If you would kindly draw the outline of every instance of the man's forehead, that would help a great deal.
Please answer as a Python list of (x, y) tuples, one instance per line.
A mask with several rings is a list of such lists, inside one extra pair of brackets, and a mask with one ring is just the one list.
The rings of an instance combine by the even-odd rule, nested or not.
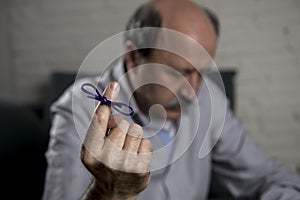
[(211, 35), (207, 33), (192, 33), (186, 34), (176, 31), (162, 28), (159, 33), (157, 38), (156, 47), (159, 49), (164, 49), (169, 51), (174, 52), (180, 55), (188, 56), (192, 56), (196, 54), (200, 55), (207, 54), (207, 53), (211, 56), (213, 56), (216, 48), (217, 43), (217, 39), (215, 35)]
[(166, 65), (180, 71), (183, 70), (193, 70), (195, 69), (199, 71), (199, 72), (207, 70), (211, 65), (213, 61), (212, 60), (210, 56), (206, 53), (192, 52), (192, 50), (189, 54), (185, 53), (184, 55), (181, 55), (177, 53), (159, 49), (154, 49), (153, 52), (153, 57), (152, 62), (158, 63), (161, 64)]

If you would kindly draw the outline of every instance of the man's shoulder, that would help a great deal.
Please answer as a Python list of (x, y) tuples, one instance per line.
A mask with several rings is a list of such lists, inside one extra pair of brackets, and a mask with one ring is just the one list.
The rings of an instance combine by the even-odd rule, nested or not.
[(89, 83), (97, 85), (96, 84), (96, 77), (89, 76), (89, 77), (80, 78), (75, 80), (62, 94), (52, 105), (51, 107), (51, 111), (53, 111), (57, 108), (71, 109), (73, 101), (81, 101), (85, 99), (86, 97), (85, 93), (82, 92), (81, 87), (84, 83)]

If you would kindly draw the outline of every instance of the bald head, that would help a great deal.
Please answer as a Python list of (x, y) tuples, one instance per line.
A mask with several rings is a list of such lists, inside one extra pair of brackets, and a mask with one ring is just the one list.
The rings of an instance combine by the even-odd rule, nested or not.
[(172, 29), (180, 32), (187, 33), (187, 34), (192, 32), (196, 29), (202, 29), (202, 33), (204, 30), (213, 35), (216, 34), (213, 27), (212, 22), (207, 14), (205, 10), (198, 5), (193, 2), (185, 0), (157, 0), (151, 2), (154, 8), (160, 13), (162, 20), (162, 27)]
[(214, 29), (212, 22), (207, 14), (205, 10), (204, 10), (198, 5), (193, 2), (185, 0), (156, 0), (151, 2), (154, 8), (160, 13), (162, 20), (162, 27), (174, 30), (182, 33), (192, 38), (204, 47), (211, 56), (213, 56), (215, 49), (217, 39), (217, 35)]
[[(159, 27), (171, 29), (182, 33), (192, 38), (204, 47), (211, 56), (213, 56), (216, 45), (217, 40), (219, 32), (219, 25), (217, 17), (209, 10), (200, 6), (193, 2), (186, 0), (152, 0), (147, 3), (139, 7), (130, 19), (126, 27), (127, 31), (128, 30), (136, 28), (149, 27)], [(142, 46), (148, 46), (144, 44), (140, 45), (139, 43), (144, 41), (155, 42), (155, 38), (152, 37), (157, 35), (149, 32), (149, 35), (139, 36), (141, 38), (125, 38), (125, 40), (131, 40), (137, 47)], [(141, 49), (142, 55), (146, 56), (150, 53), (151, 49)]]

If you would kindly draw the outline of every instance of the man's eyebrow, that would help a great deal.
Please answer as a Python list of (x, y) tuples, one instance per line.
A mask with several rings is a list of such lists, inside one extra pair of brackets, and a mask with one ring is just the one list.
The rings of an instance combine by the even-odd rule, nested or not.
[(196, 71), (201, 74), (202, 73), (204, 73), (208, 70), (206, 69), (198, 69), (198, 68), (193, 66), (193, 67), (180, 68), (172, 67), (174, 69), (180, 73), (190, 73)]
[(193, 70), (197, 68), (193, 66), (183, 66), (185, 67), (181, 66), (182, 67), (177, 66), (173, 66), (169, 65), (169, 66), (178, 71)]

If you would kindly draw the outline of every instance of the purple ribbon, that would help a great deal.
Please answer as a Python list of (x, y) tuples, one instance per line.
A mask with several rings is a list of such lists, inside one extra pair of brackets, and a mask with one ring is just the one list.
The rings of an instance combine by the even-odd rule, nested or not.
[[(93, 84), (89, 83), (85, 83), (81, 86), (81, 90), (86, 93), (88, 94), (87, 97), (93, 99), (100, 101), (100, 102), (109, 106), (116, 110), (118, 112), (124, 115), (128, 116), (132, 116), (134, 113), (134, 108), (131, 106), (121, 102), (113, 102), (109, 100), (104, 96), (101, 95), (99, 91)], [(86, 87), (92, 87), (96, 92), (96, 94), (87, 90)], [(122, 107), (126, 107), (127, 110), (128, 108), (128, 112), (125, 112), (121, 110)]]

